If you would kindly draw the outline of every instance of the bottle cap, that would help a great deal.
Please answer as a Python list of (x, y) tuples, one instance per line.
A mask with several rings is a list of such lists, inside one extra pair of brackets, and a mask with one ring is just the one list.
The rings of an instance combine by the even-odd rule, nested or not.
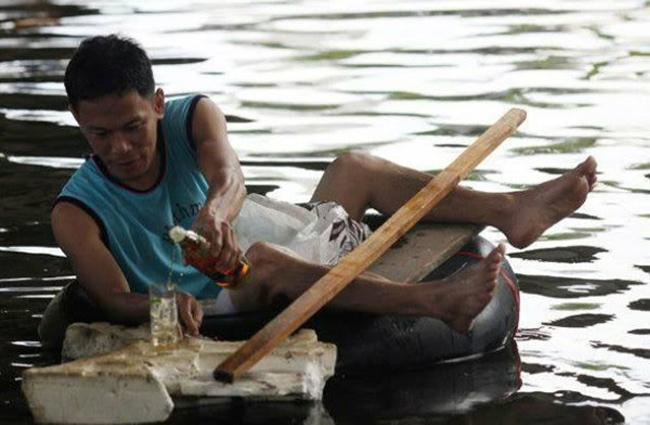
[(175, 243), (179, 243), (185, 239), (187, 235), (187, 231), (183, 228), (179, 226), (173, 226), (169, 231), (169, 236)]

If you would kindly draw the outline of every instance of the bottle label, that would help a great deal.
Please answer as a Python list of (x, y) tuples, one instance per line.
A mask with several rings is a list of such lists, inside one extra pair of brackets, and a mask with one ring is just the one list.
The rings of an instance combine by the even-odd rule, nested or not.
[(250, 270), (250, 263), (243, 257), (235, 267), (228, 270), (222, 270), (217, 265), (217, 259), (209, 253), (209, 245), (205, 239), (199, 235), (195, 233), (176, 226), (170, 232), (170, 237), (174, 233), (172, 239), (181, 245), (185, 264), (191, 265), (212, 279), (218, 285), (225, 288), (232, 288), (238, 285)]

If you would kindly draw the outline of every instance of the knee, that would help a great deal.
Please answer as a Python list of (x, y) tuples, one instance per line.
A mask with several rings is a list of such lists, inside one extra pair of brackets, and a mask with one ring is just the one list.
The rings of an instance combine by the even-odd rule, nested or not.
[(254, 299), (257, 306), (263, 308), (275, 305), (282, 293), (281, 285), (277, 285), (277, 279), (274, 279), (280, 268), (287, 262), (282, 260), (282, 253), (276, 249), (273, 245), (262, 242), (256, 242), (247, 250), (246, 255), (251, 264), (251, 269), (252, 285), (249, 285), (250, 291), (247, 297)]
[(270, 258), (273, 252), (273, 249), (270, 244), (263, 242), (255, 242), (250, 246), (245, 255), (252, 265), (256, 273), (265, 276), (272, 272), (271, 268), (276, 263)]
[(231, 297), (239, 311), (243, 311), (258, 310), (267, 306), (270, 292), (270, 281), (269, 277), (272, 271), (273, 262), (268, 259), (269, 248), (268, 244), (258, 242), (250, 246), (245, 255), (251, 266), (250, 272), (244, 285), (240, 286), (231, 292)]
[(352, 176), (357, 176), (366, 170), (375, 162), (375, 158), (367, 154), (359, 152), (347, 152), (338, 156), (326, 169), (326, 173), (344, 177), (349, 180)]

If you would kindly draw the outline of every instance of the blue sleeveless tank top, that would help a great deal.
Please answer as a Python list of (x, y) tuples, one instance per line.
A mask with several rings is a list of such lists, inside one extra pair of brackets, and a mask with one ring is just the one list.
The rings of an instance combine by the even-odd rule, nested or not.
[(56, 202), (70, 202), (81, 208), (95, 219), (102, 231), (102, 237), (124, 274), (133, 293), (147, 293), (149, 286), (154, 283), (166, 282), (172, 273), (172, 279), (180, 289), (200, 298), (215, 297), (221, 289), (193, 267), (182, 265), (181, 250), (169, 239), (168, 230), (175, 225), (190, 228), (197, 213), (206, 201), (208, 190), (208, 184), (199, 170), (191, 130), (192, 119), (195, 106), (202, 96), (191, 96), (166, 102), (164, 118), (158, 124), (158, 147), (162, 160), (162, 171), (159, 180), (150, 191), (138, 191), (127, 188), (109, 176), (99, 158), (91, 157), (74, 173), (57, 198)]

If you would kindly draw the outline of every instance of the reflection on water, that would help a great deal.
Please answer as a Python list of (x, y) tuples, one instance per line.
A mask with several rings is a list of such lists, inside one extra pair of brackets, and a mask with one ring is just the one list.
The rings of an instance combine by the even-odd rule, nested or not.
[(236, 425), (259, 425), (271, 423), (280, 425), (289, 424), (311, 425), (358, 424), (429, 424), (452, 425), (464, 424), (481, 425), (501, 424), (505, 425), (534, 424), (572, 425), (576, 424), (593, 425), (624, 424), (624, 417), (615, 409), (599, 406), (572, 406), (559, 404), (551, 397), (543, 393), (515, 394), (504, 402), (480, 407), (464, 416), (444, 414), (434, 414), (422, 416), (409, 416), (396, 419), (378, 419), (363, 417), (349, 419), (330, 415), (321, 403), (291, 404), (284, 405), (259, 403), (254, 408), (236, 402), (226, 405), (208, 406), (176, 413), (170, 422), (189, 423), (203, 423), (219, 418), (226, 423)]
[(466, 362), (435, 365), (428, 369), (395, 374), (380, 374), (370, 377), (341, 377), (332, 379), (328, 384), (324, 396), (324, 403), (331, 415), (341, 422), (359, 423), (364, 420), (383, 421), (405, 418), (464, 414), (485, 403), (501, 402), (517, 391), (521, 384), (521, 363), (516, 344), (512, 344), (504, 349), (480, 359)]
[(584, 298), (588, 296), (606, 296), (627, 291), (633, 286), (642, 284), (641, 282), (618, 279), (605, 280), (572, 278), (548, 276), (538, 276), (518, 275), (521, 287), (526, 293), (543, 295), (547, 297), (562, 298)]
[[(212, 97), (227, 114), (233, 144), (242, 160), (249, 190), (290, 201), (306, 201), (320, 175), (335, 154), (351, 149), (363, 150), (427, 172), (440, 170), (510, 106), (524, 107), (530, 115), (520, 130), (473, 173), (466, 184), (481, 191), (518, 190), (559, 175), (590, 154), (599, 160), (599, 185), (585, 206), (526, 250), (508, 249), (522, 287), (521, 329), (517, 337), (523, 372), (513, 380), (508, 364), (489, 358), (477, 363), (404, 375), (362, 380), (338, 378), (329, 385), (322, 405), (232, 403), (206, 406), (174, 413), (179, 423), (223, 416), (236, 423), (330, 423), (556, 423), (589, 424), (650, 422), (649, 318), (650, 290), (649, 132), (647, 122), (650, 81), (648, 30), (650, 7), (644, 0), (519, 2), (466, 0), (442, 1), (292, 1), (165, 2), (46, 0), (0, 0), (0, 344), (0, 422), (25, 422), (31, 419), (19, 391), (21, 370), (57, 360), (38, 346), (35, 329), (47, 301), (74, 272), (56, 247), (49, 226), (51, 201), (88, 151), (68, 111), (61, 81), (67, 60), (83, 36), (119, 31), (139, 39), (151, 53), (156, 78), (169, 98), (199, 91)], [(479, 390), (463, 397), (442, 388), (463, 389), (473, 379)], [(490, 228), (483, 235), (498, 243), (505, 238)], [(485, 394), (490, 388), (501, 388), (502, 392)], [(485, 375), (483, 369), (505, 372)]]

